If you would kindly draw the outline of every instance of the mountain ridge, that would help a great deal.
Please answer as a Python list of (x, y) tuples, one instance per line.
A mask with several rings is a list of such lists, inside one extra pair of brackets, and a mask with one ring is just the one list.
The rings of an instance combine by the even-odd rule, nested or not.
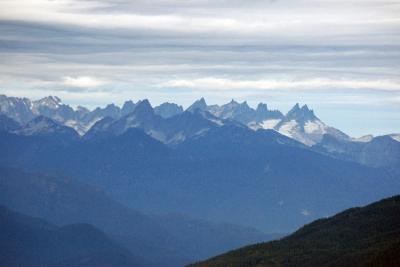
[[(81, 106), (74, 109), (67, 105), (62, 103), (61, 99), (55, 96), (49, 96), (38, 100), (32, 101), (27, 98), (8, 97), (4, 95), (0, 95), (0, 112), (15, 120), (21, 124), (25, 124), (37, 116), (46, 116), (66, 126), (74, 128), (81, 136), (88, 132), (93, 125), (98, 121), (106, 117), (116, 120), (120, 119), (134, 111), (145, 103), (147, 112), (151, 111), (155, 114), (165, 119), (171, 118), (182, 114), (185, 110), (177, 104), (165, 102), (160, 105), (153, 108), (147, 99), (141, 100), (136, 103), (130, 100), (124, 102), (121, 108), (114, 104), (110, 104), (102, 108), (98, 107), (91, 111)], [(349, 138), (347, 135), (336, 129), (326, 125), (314, 115), (313, 111), (309, 109), (307, 105), (300, 107), (297, 103), (285, 116), (278, 110), (269, 110), (267, 104), (263, 103), (259, 103), (255, 109), (249, 106), (246, 101), (239, 103), (232, 99), (230, 102), (222, 105), (207, 105), (205, 99), (201, 98), (186, 109), (187, 112), (193, 112), (196, 110), (207, 111), (215, 117), (224, 120), (233, 120), (243, 124), (254, 130), (261, 129), (272, 129), (297, 140), (309, 146), (313, 145), (321, 140), (323, 134), (330, 134), (345, 139)]]
[(0, 245), (2, 248), (0, 255), (0, 265), (5, 266), (97, 266), (101, 265), (106, 266), (124, 267), (133, 266), (145, 266), (143, 261), (133, 257), (128, 250), (120, 246), (114, 241), (101, 231), (89, 224), (72, 224), (59, 227), (42, 219), (15, 212), (0, 205), (0, 230), (1, 234)]
[[(228, 218), (237, 224), (250, 225), (268, 232), (286, 232), (299, 224), (349, 206), (382, 197), (398, 190), (399, 183), (387, 169), (373, 168), (342, 159), (336, 159), (323, 153), (314, 151), (308, 147), (275, 131), (262, 129), (255, 131), (237, 122), (222, 121), (221, 126), (202, 117), (210, 113), (198, 111), (184, 113), (164, 120), (159, 115), (152, 115), (157, 121), (149, 124), (151, 128), (131, 128), (118, 135), (100, 135), (85, 139), (71, 140), (61, 143), (56, 138), (17, 135), (13, 133), (0, 132), (0, 164), (9, 165), (34, 170), (55, 170), (106, 190), (119, 201), (135, 209), (148, 211), (152, 213), (180, 211), (196, 217), (203, 217), (218, 221)], [(164, 130), (164, 123), (172, 127), (165, 128), (167, 136), (172, 139), (182, 132), (178, 130), (183, 125), (188, 138), (177, 143), (164, 144), (145, 132), (149, 130)], [(264, 220), (247, 220), (252, 217), (274, 217), (265, 225), (253, 225)], [(203, 129), (203, 125), (195, 122), (192, 129), (193, 116), (212, 128), (196, 134)], [(240, 216), (229, 208), (228, 198), (239, 211), (247, 216)], [(282, 215), (293, 219), (289, 221), (279, 221)], [(150, 199), (148, 192), (155, 192)], [(245, 209), (249, 204), (254, 209)], [(263, 207), (261, 203), (269, 203)], [(111, 125), (115, 121), (110, 119)], [(214, 202), (219, 199), (218, 205)]]
[[(55, 225), (76, 224), (84, 223), (92, 225), (104, 232), (114, 240), (130, 251), (130, 254), (147, 262), (146, 266), (175, 266), (190, 262), (194, 259), (200, 259), (225, 250), (246, 244), (272, 238), (270, 236), (252, 228), (248, 228), (241, 226), (232, 226), (228, 228), (224, 225), (188, 217), (184, 218), (177, 216), (150, 216), (127, 207), (114, 200), (99, 188), (78, 182), (71, 178), (44, 172), (25, 172), (14, 168), (0, 167), (0, 204), (10, 209), (32, 216), (42, 218)], [(214, 244), (210, 247), (207, 241), (211, 238)], [(17, 190), (19, 195), (14, 195)]]

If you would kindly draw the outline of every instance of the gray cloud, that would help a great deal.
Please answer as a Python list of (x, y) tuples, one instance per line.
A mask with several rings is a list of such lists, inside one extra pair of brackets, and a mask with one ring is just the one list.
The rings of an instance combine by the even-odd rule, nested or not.
[(377, 44), (382, 43), (388, 44), (398, 41), (399, 21), (398, 15), (400, 7), (389, 1), (322, 1), (318, 0), (308, 1), (299, 0), (274, 2), (264, 1), (231, 1), (120, 1), (113, 3), (109, 1), (78, 1), (74, 0), (52, 1), (45, 0), (17, 1), (4, 0), (0, 4), (0, 16), (2, 20), (56, 25), (61, 26), (84, 27), (93, 29), (130, 31), (134, 34), (139, 34), (147, 36), (181, 37), (198, 36), (216, 39), (234, 38), (254, 42), (258, 40), (280, 43), (290, 41), (309, 43), (315, 43), (315, 38), (320, 43), (340, 43), (344, 42), (353, 43), (365, 42)]
[[(370, 109), (381, 110), (382, 117), (376, 120), (385, 121), (389, 111), (393, 114), (400, 111), (400, 33), (400, 6), (397, 2), (386, 0), (296, 0), (286, 1), (192, 0), (188, 1), (164, 0), (147, 1), (109, 0), (52, 0), (2, 0), (0, 6), (0, 93), (37, 98), (49, 94), (59, 95), (68, 103), (94, 106), (111, 101), (119, 103), (129, 98), (149, 98), (154, 102), (175, 101), (188, 106), (195, 98), (206, 96), (212, 103), (221, 103), (233, 97), (253, 103), (264, 100), (277, 108), (288, 109), (295, 102), (306, 102), (315, 106), (329, 123), (336, 125), (339, 120), (328, 112), (334, 104), (350, 111), (354, 105), (364, 111)], [(384, 129), (400, 128), (400, 119), (392, 123)]]

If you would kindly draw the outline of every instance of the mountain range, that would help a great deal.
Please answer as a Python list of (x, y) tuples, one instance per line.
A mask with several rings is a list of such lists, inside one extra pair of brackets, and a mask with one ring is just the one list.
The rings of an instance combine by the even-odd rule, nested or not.
[[(24, 172), (14, 168), (0, 167), (0, 203), (6, 207), (29, 216), (41, 218), (56, 226), (83, 224), (92, 225), (109, 236), (115, 243), (128, 250), (131, 257), (138, 260), (144, 266), (179, 266), (194, 260), (204, 258), (243, 245), (274, 238), (280, 235), (268, 235), (249, 227), (243, 227), (227, 223), (215, 223), (204, 220), (200, 220), (179, 214), (146, 215), (123, 205), (114, 200), (99, 188), (81, 183), (71, 178), (56, 174)], [(208, 243), (212, 240), (212, 246)]]
[(153, 108), (148, 100), (142, 100), (135, 103), (130, 100), (125, 102), (121, 108), (111, 103), (103, 108), (98, 107), (91, 111), (86, 108), (79, 106), (75, 109), (63, 103), (58, 97), (52, 96), (33, 101), (27, 98), (9, 97), (0, 94), (0, 128), (4, 130), (22, 135), (34, 135), (47, 134), (54, 128), (70, 137), (88, 139), (100, 138), (112, 135), (119, 135), (131, 128), (140, 128), (147, 134), (157, 140), (170, 146), (176, 145), (183, 142), (187, 139), (203, 135), (209, 130), (218, 127), (235, 124), (245, 126), (255, 131), (262, 129), (270, 129), (310, 147), (315, 151), (341, 159), (349, 160), (370, 166), (377, 167), (397, 164), (400, 157), (397, 153), (400, 140), (400, 134), (391, 134), (375, 137), (369, 135), (358, 138), (352, 138), (339, 130), (323, 123), (306, 104), (301, 107), (297, 103), (285, 116), (279, 110), (269, 110), (267, 104), (261, 103), (254, 110), (246, 102), (240, 103), (233, 100), (225, 105), (208, 105), (203, 97), (196, 101), (185, 110), (179, 105), (167, 102)]
[[(181, 110), (171, 117), (158, 115), (147, 100), (124, 105), (125, 109), (133, 107), (131, 112), (123, 116), (99, 118), (82, 137), (73, 129), (51, 118), (41, 115), (17, 127), (11, 116), (1, 115), (0, 164), (28, 170), (58, 172), (73, 177), (82, 182), (102, 188), (114, 199), (133, 209), (157, 214), (165, 212), (182, 213), (198, 218), (205, 218), (215, 221), (227, 221), (236, 224), (256, 227), (268, 233), (287, 232), (313, 219), (331, 214), (350, 206), (363, 204), (400, 191), (400, 182), (397, 178), (399, 168), (397, 164), (400, 143), (391, 137), (384, 137), (392, 142), (390, 151), (379, 145), (374, 150), (374, 158), (384, 156), (389, 159), (378, 162), (373, 160), (363, 161), (363, 149), (350, 149), (342, 153), (324, 145), (328, 137), (345, 146), (360, 142), (342, 138), (336, 134), (324, 134), (320, 143), (310, 146), (282, 134), (277, 130), (250, 127), (244, 124), (245, 113), (260, 117), (257, 124), (280, 115), (275, 111), (269, 112), (264, 104), (255, 110), (249, 109), (246, 103), (239, 104), (233, 101), (224, 106), (208, 106), (202, 98), (183, 112), (177, 105), (169, 105)], [(318, 119), (308, 107), (296, 105), (277, 125), (283, 125), (296, 119), (300, 126)], [(374, 138), (362, 145), (375, 143), (380, 138)], [(109, 106), (103, 110), (125, 110)], [(57, 105), (46, 104), (48, 106), (62, 106), (58, 100)], [(50, 101), (59, 99), (49, 96)]]
[(166, 103), (153, 108), (148, 100), (128, 101), (121, 108), (113, 104), (90, 111), (82, 106), (74, 109), (64, 104), (56, 96), (34, 101), (24, 98), (0, 96), (0, 205), (28, 216), (39, 217), (55, 225), (84, 223), (89, 224), (103, 232), (118, 245), (128, 250), (133, 259), (138, 259), (150, 266), (179, 266), (248, 244), (267, 240), (293, 230), (316, 219), (329, 216), (347, 208), (366, 204), (400, 192), (400, 144), (397, 134), (355, 139), (323, 123), (306, 104), (301, 107), (297, 104), (285, 115), (260, 103), (255, 110), (244, 103), (231, 102), (221, 106), (208, 104), (202, 98), (185, 110), (176, 104)]
[[(300, 107), (297, 103), (285, 116), (279, 110), (269, 110), (267, 104), (259, 103), (256, 109), (251, 108), (246, 102), (240, 103), (233, 100), (225, 105), (208, 105), (202, 97), (185, 110), (191, 112), (197, 110), (206, 111), (215, 117), (222, 120), (232, 120), (247, 126), (252, 129), (274, 129), (282, 134), (297, 140), (309, 146), (319, 143), (324, 135), (330, 135), (341, 140), (351, 140), (351, 138), (339, 130), (329, 126), (322, 122), (307, 105)], [(86, 108), (79, 106), (75, 109), (63, 103), (58, 97), (52, 96), (33, 101), (27, 98), (9, 97), (0, 94), (0, 112), (15, 120), (21, 124), (25, 124), (38, 116), (44, 116), (52, 119), (64, 125), (75, 129), (80, 135), (84, 135), (98, 121), (104, 118), (109, 117), (113, 119), (118, 119), (133, 112), (143, 101), (147, 105), (151, 105), (147, 100), (143, 100), (136, 103), (130, 100), (125, 102), (121, 108), (111, 103), (103, 108), (99, 107), (91, 111)], [(173, 103), (167, 102), (155, 107), (153, 113), (165, 119), (173, 117), (184, 112), (183, 107)]]

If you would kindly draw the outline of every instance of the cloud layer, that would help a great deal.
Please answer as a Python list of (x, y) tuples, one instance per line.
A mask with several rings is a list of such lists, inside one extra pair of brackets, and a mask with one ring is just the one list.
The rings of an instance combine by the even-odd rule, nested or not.
[[(1, 0), (0, 7), (0, 93), (38, 98), (50, 94), (58, 95), (71, 104), (97, 105), (112, 101), (119, 103), (128, 98), (149, 98), (155, 103), (174, 101), (187, 105), (200, 96), (206, 96), (212, 103), (221, 103), (233, 98), (254, 103), (262, 101), (284, 110), (296, 102), (306, 102), (319, 111), (327, 122), (340, 128), (342, 121), (341, 109), (347, 111), (346, 116), (359, 120), (359, 114), (367, 114), (373, 107), (375, 116), (368, 116), (376, 121), (376, 132), (400, 131), (400, 119), (393, 119), (400, 109), (400, 3), (390, 0), (273, 0), (254, 0), (245, 2), (237, 0), (198, 0), (184, 1), (170, 0), (138, 1), (120, 0)], [(342, 126), (350, 133), (368, 133), (368, 126), (350, 124)]]
[(70, 87), (89, 88), (96, 87), (107, 84), (107, 81), (102, 80), (92, 77), (85, 76), (77, 77), (72, 77), (66, 76), (68, 77), (64, 77), (63, 81), (63, 85), (65, 85), (66, 87)]
[(162, 84), (161, 87), (186, 88), (194, 88), (200, 90), (220, 90), (227, 91), (240, 89), (241, 90), (250, 89), (259, 90), (276, 90), (281, 89), (286, 90), (290, 89), (297, 90), (328, 90), (341, 89), (362, 90), (367, 89), (374, 90), (395, 91), (400, 91), (400, 83), (387, 80), (342, 80), (322, 79), (300, 80), (234, 80), (208, 77), (210, 78), (205, 78), (189, 80), (172, 80)]

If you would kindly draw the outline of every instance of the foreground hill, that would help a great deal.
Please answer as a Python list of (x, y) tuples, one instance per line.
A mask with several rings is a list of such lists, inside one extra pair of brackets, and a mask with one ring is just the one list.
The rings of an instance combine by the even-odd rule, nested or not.
[(144, 266), (139, 260), (133, 258), (129, 251), (119, 246), (102, 232), (96, 228), (88, 224), (76, 224), (59, 227), (40, 219), (14, 212), (0, 205), (0, 266), (112, 266), (116, 267), (129, 266)]
[(318, 220), (301, 228), (293, 234), (280, 240), (250, 246), (221, 255), (204, 262), (192, 265), (193, 266), (269, 266), (306, 266), (310, 267), (315, 266), (383, 266), (388, 267), (400, 266), (400, 196), (395, 196), (372, 204), (365, 207), (349, 209), (330, 218)]

